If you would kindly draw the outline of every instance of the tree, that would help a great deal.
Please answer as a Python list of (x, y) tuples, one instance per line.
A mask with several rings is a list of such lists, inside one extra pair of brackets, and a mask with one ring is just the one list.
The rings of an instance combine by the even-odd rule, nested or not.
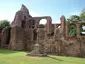
[(45, 27), (42, 23), (41, 25), (40, 23), (39, 28), (45, 28)]
[(67, 18), (66, 22), (69, 23), (76, 21), (75, 22), (81, 21), (80, 17), (76, 15), (73, 15), (69, 18)]
[(0, 23), (0, 30), (1, 30), (7, 26), (10, 26), (10, 22), (7, 20), (1, 20)]
[(80, 16), (81, 20), (84, 21), (85, 21), (85, 8), (84, 8), (81, 13)]
[(67, 17), (66, 23), (70, 23), (71, 20), (68, 18)]
[(80, 17), (76, 15), (72, 15), (70, 18), (71, 21), (80, 21)]

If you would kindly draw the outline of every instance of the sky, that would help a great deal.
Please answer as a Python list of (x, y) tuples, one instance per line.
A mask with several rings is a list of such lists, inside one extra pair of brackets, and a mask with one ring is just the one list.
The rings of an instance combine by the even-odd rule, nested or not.
[(60, 18), (63, 14), (66, 18), (68, 18), (72, 15), (79, 15), (84, 7), (85, 7), (85, 0), (0, 0), (0, 20), (4, 20), (4, 19), (8, 20), (12, 22), (14, 18), (16, 12), (20, 9), (22, 4), (23, 4), (28, 8), (29, 12), (33, 17), (38, 16), (51, 16), (52, 20), (52, 23), (60, 23)]

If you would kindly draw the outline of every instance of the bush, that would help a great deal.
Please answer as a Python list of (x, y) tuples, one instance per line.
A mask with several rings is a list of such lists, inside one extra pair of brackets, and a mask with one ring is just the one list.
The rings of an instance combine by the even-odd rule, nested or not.
[(0, 30), (1, 30), (7, 26), (10, 26), (10, 22), (7, 20), (1, 20), (0, 23)]

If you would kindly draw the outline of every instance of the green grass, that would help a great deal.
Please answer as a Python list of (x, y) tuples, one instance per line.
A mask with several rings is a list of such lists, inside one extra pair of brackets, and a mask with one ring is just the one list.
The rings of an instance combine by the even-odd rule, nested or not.
[(26, 56), (27, 53), (22, 51), (12, 51), (8, 50), (0, 49), (0, 64), (85, 64), (85, 59), (83, 58), (78, 58), (68, 57), (56, 56), (42, 57), (34, 57)]

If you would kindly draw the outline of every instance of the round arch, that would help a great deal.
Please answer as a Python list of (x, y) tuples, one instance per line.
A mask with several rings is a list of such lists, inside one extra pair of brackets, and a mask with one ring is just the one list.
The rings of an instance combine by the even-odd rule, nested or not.
[(71, 37), (75, 37), (77, 34), (77, 28), (76, 24), (69, 24), (68, 27), (68, 35)]
[(81, 23), (80, 26), (80, 35), (85, 35), (85, 23)]

